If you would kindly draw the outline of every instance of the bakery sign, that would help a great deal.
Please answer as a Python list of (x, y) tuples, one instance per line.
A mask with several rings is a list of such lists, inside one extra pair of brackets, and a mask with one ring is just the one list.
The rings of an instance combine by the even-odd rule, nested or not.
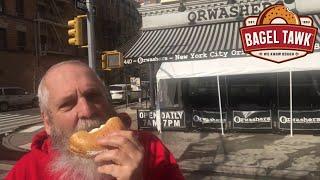
[(255, 111), (233, 111), (233, 128), (236, 129), (272, 129), (272, 124), (271, 111), (269, 110), (259, 110)]
[(205, 9), (201, 9), (194, 11), (189, 12), (188, 15), (188, 20), (190, 24), (194, 24), (197, 23), (210, 21), (210, 22), (214, 21), (218, 21), (220, 20), (224, 22), (235, 18), (244, 17), (252, 15), (258, 15), (262, 10), (271, 5), (275, 3), (277, 1), (272, 0), (271, 2), (267, 1), (264, 1), (260, 3), (245, 3), (230, 5), (214, 6), (211, 8)]
[[(320, 130), (320, 110), (316, 109), (318, 110), (304, 110), (292, 111), (292, 119), (293, 129), (298, 130)], [(288, 110), (278, 110), (278, 114), (279, 128), (282, 129), (290, 129), (291, 120), (290, 111)]]
[[(198, 109), (192, 111), (192, 127), (196, 128), (207, 129), (221, 129), (221, 121), (220, 112), (218, 111), (202, 110), (198, 110)], [(222, 123), (225, 124), (226, 124), (227, 120), (227, 114), (226, 112), (222, 112)]]
[(275, 4), (264, 9), (259, 16), (250, 16), (245, 19), (245, 27), (241, 28), (240, 31), (242, 42), (244, 52), (256, 57), (278, 63), (280, 63), (302, 57), (314, 51), (315, 42), (317, 33), (317, 28), (314, 27), (312, 18), (305, 16), (299, 16), (289, 10), (282, 4)]

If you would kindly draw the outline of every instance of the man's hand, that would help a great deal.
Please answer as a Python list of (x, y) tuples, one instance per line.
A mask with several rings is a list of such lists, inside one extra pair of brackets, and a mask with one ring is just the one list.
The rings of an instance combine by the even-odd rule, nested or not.
[(118, 180), (142, 180), (143, 162), (144, 153), (144, 149), (132, 131), (118, 131), (98, 140), (98, 144), (105, 146), (107, 150), (99, 154), (95, 158), (95, 162), (99, 163), (98, 172), (103, 173), (111, 175)]

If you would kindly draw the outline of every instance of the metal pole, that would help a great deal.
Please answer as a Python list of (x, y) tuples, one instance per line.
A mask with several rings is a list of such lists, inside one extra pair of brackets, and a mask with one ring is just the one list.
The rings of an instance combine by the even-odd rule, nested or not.
[(87, 28), (88, 46), (88, 59), (89, 67), (92, 68), (93, 71), (96, 72), (96, 59), (95, 40), (94, 22), (93, 2), (93, 0), (86, 0), (87, 10), (88, 10), (87, 15)]
[(292, 109), (292, 72), (290, 69), (290, 120), (291, 118), (290, 125), (290, 135), (292, 138), (293, 134), (293, 124)]
[(38, 22), (36, 21), (34, 21), (34, 26), (35, 38), (34, 36), (35, 44), (35, 53), (34, 68), (34, 72), (33, 76), (34, 74), (33, 84), (34, 82), (33, 87), (33, 93), (37, 94), (36, 93), (36, 89), (38, 76), (38, 67), (39, 51), (39, 39), (38, 34), (39, 36), (38, 26)]
[(219, 76), (217, 76), (217, 82), (218, 90), (219, 104), (220, 116), (221, 128), (221, 132), (223, 136), (224, 134), (224, 129), (222, 116), (222, 112), (221, 99), (220, 89)]
[(126, 69), (124, 66), (123, 70), (123, 74), (125, 86), (126, 92), (125, 90), (126, 94), (125, 92), (126, 100), (126, 110), (128, 107), (128, 94), (129, 92), (127, 86), (126, 70)]
[(154, 67), (152, 63), (149, 63), (149, 75), (150, 89), (149, 87), (150, 91), (150, 108), (155, 108), (155, 96), (154, 81), (153, 75), (154, 73)]

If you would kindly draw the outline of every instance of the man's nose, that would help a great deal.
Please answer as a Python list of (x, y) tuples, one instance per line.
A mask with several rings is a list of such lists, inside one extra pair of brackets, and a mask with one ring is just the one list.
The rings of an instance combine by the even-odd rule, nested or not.
[(89, 102), (84, 98), (80, 98), (78, 104), (79, 102), (78, 107), (78, 115), (79, 117), (77, 118), (89, 118), (93, 115), (94, 111), (93, 104), (92, 104)]

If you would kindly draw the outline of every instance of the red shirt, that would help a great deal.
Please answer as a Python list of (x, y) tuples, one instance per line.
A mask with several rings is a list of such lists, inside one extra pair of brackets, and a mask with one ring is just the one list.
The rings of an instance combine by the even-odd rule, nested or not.
[[(33, 137), (31, 148), (31, 151), (22, 157), (15, 165), (11, 171), (7, 175), (6, 179), (15, 179), (19, 180), (26, 179), (30, 180), (43, 179), (47, 180), (52, 179), (57, 179), (57, 174), (51, 174), (48, 170), (50, 159), (52, 159), (55, 153), (51, 147), (50, 138), (44, 130)], [(183, 180), (184, 178), (182, 175), (177, 163), (171, 152), (166, 148), (158, 138), (150, 133), (144, 132), (138, 132), (139, 139), (140, 143), (144, 146), (145, 151), (143, 175), (144, 180)]]

